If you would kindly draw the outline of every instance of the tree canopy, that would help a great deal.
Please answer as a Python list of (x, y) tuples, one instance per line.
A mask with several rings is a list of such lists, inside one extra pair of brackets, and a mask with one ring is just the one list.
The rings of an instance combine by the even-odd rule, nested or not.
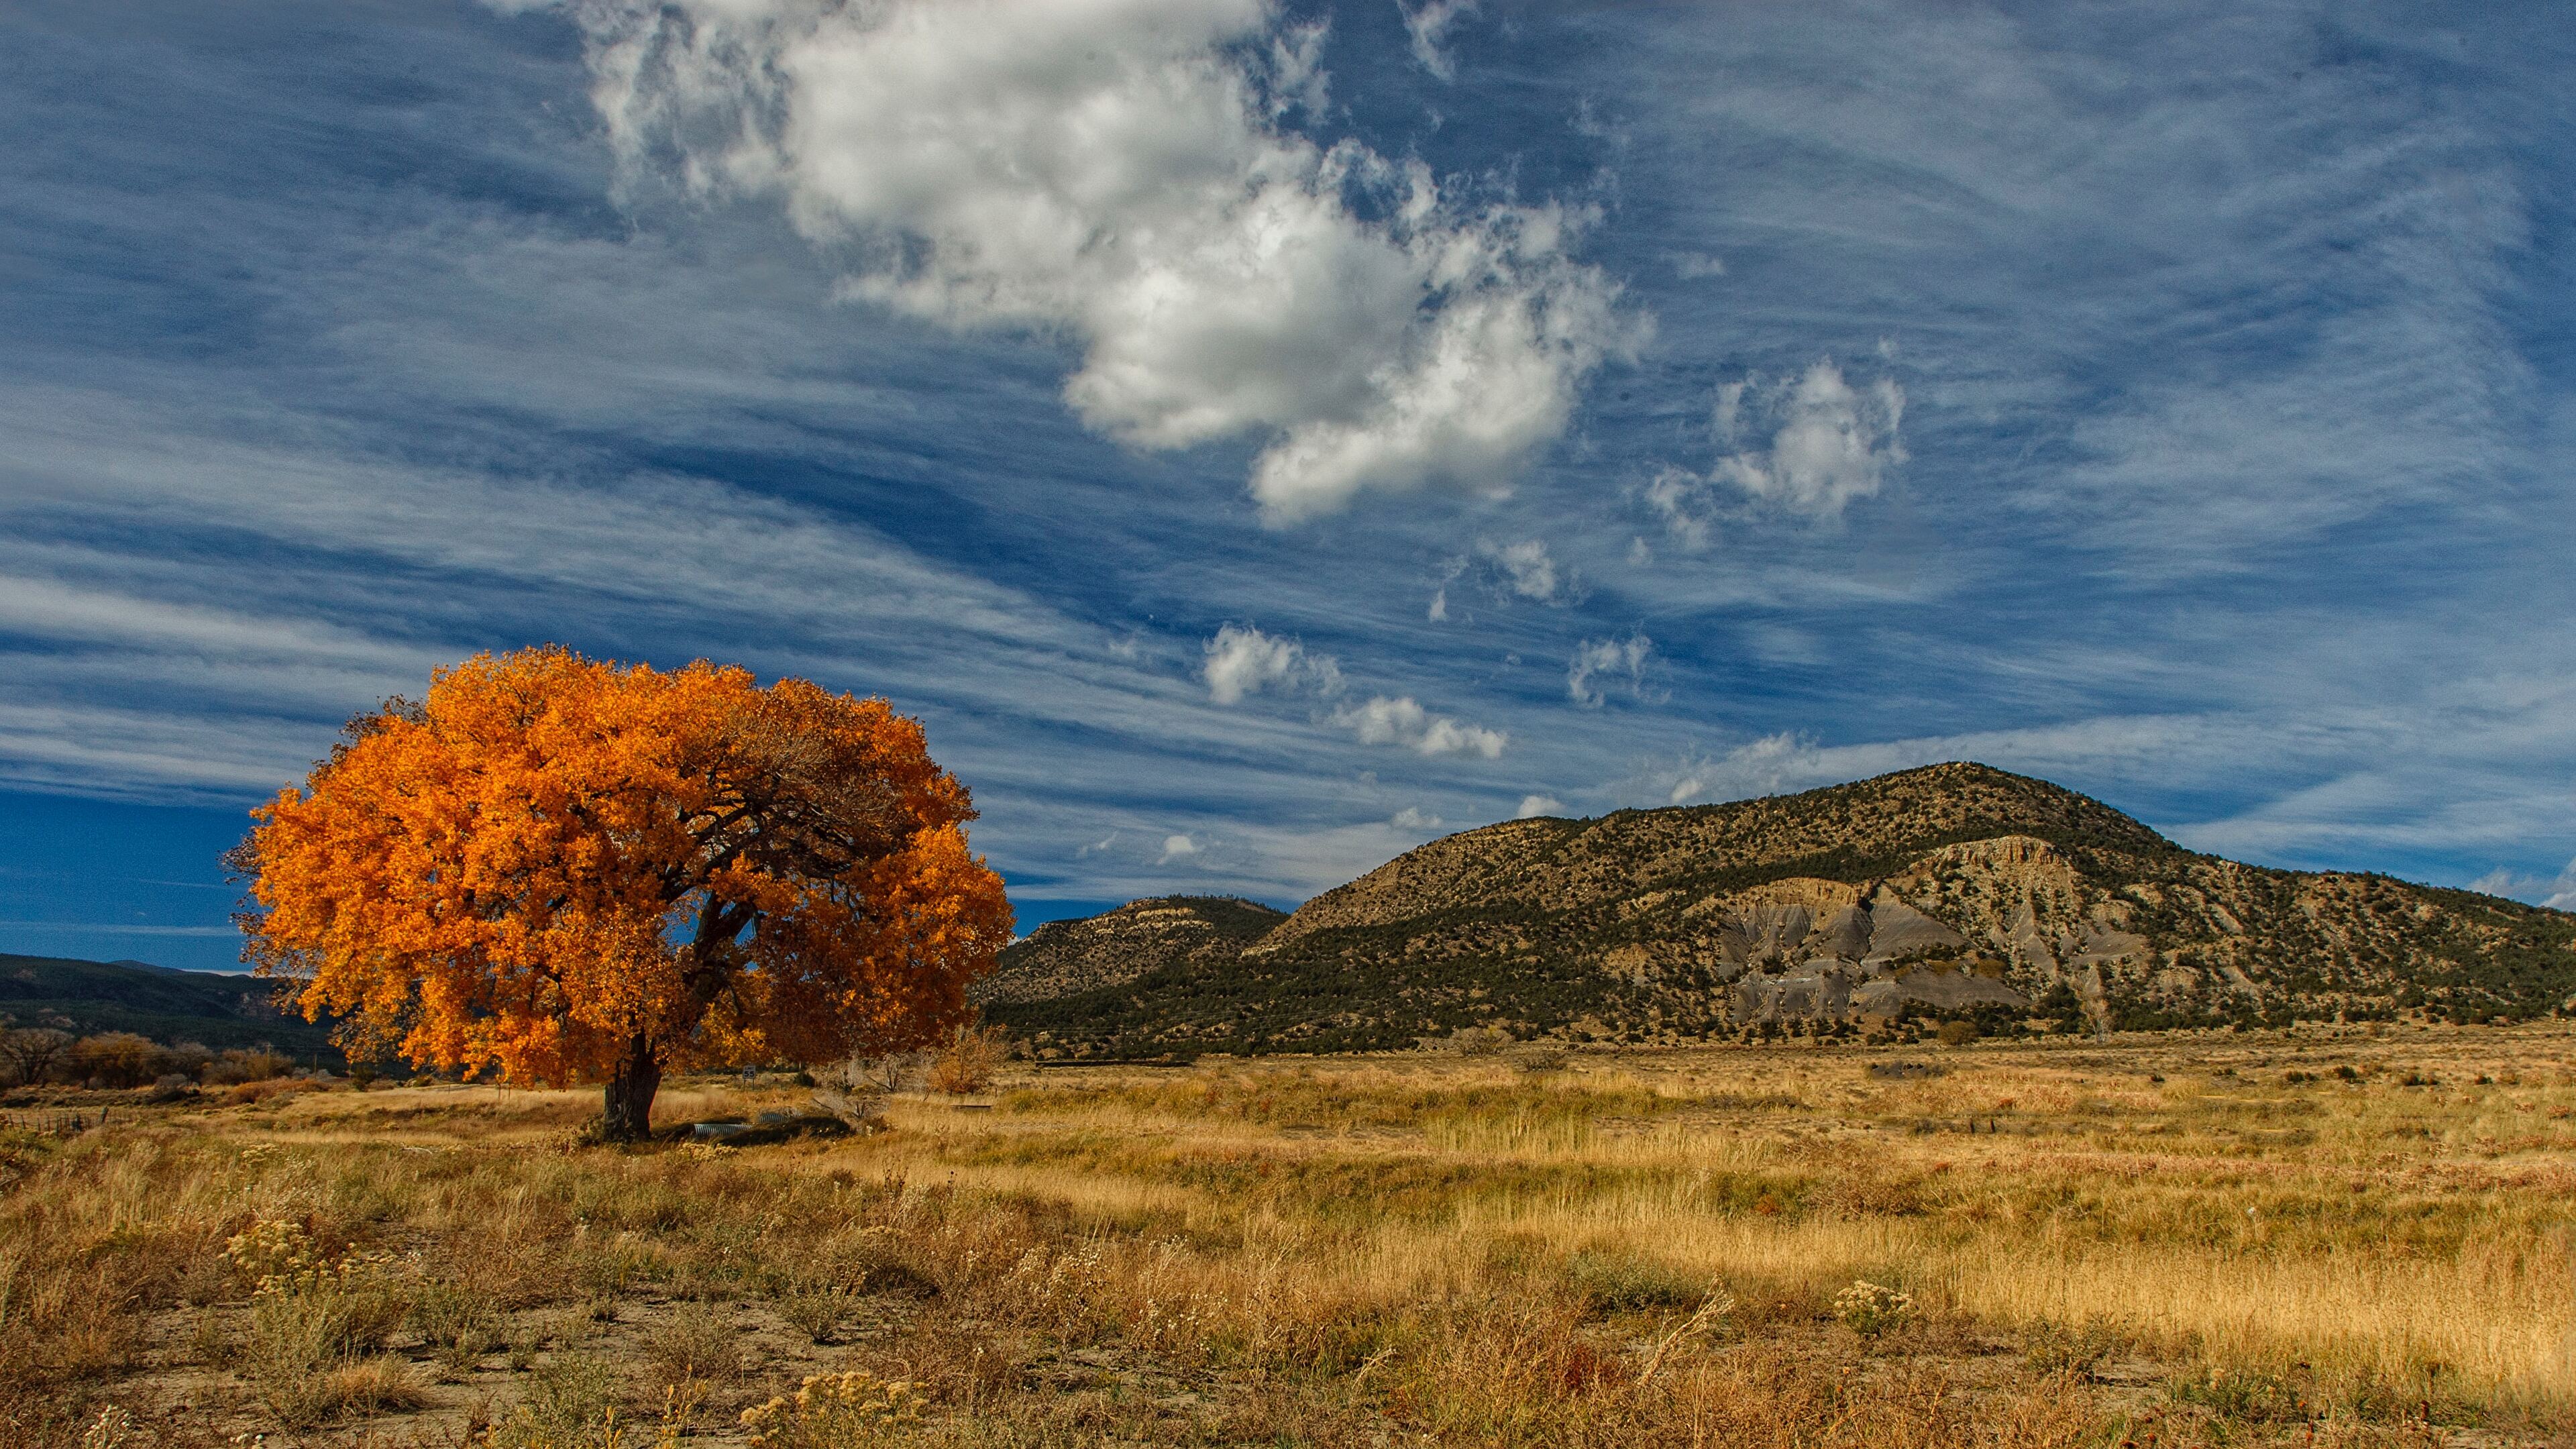
[(931, 761), (920, 725), (888, 707), (790, 678), (762, 688), (745, 669), (700, 662), (667, 673), (546, 647), (472, 659), (436, 674), (420, 703), (397, 699), (358, 717), (305, 783), (261, 807), (234, 863), (250, 879), (245, 954), (264, 974), (284, 977), (305, 1016), (344, 1015), (366, 1045), (396, 1050), (414, 1063), (536, 1082), (608, 1081), (611, 1135), (637, 1135), (665, 1067), (773, 1059), (811, 1061), (918, 1045), (965, 1018), (964, 989), (1009, 939), (1011, 918), (999, 877), (969, 849), (962, 825), (975, 817), (966, 787)]

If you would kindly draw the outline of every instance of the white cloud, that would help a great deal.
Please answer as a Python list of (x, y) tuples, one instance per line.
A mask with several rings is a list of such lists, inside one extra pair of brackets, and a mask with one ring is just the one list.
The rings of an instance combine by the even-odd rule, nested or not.
[(1443, 82), (1454, 80), (1454, 62), (1443, 48), (1449, 28), (1460, 18), (1475, 13), (1480, 7), (1480, 0), (1426, 0), (1413, 4), (1398, 0), (1415, 59)]
[(1396, 829), (1409, 832), (1425, 832), (1437, 830), (1443, 823), (1440, 816), (1428, 814), (1417, 808), (1408, 806), (1395, 814), (1388, 822)]
[(1245, 696), (1273, 686), (1292, 687), (1310, 685), (1329, 698), (1342, 688), (1337, 661), (1329, 655), (1309, 654), (1296, 639), (1268, 635), (1254, 627), (1227, 624), (1205, 643), (1202, 673), (1213, 702), (1224, 706), (1239, 703)]
[(1605, 704), (1605, 695), (1595, 681), (1605, 675), (1625, 675), (1632, 692), (1642, 690), (1644, 665), (1652, 650), (1652, 640), (1639, 631), (1625, 638), (1581, 642), (1568, 664), (1567, 694), (1579, 707), (1600, 708)]
[(1427, 611), (1427, 619), (1431, 622), (1446, 622), (1448, 615), (1446, 590), (1444, 586), (1436, 591)]
[(1734, 445), (1741, 433), (1743, 400), (1750, 384), (1744, 381), (1722, 384), (1717, 390), (1712, 409), (1712, 428), (1718, 438), (1728, 445)]
[[(1877, 494), (1888, 470), (1909, 460), (1899, 435), (1906, 398), (1894, 380), (1884, 378), (1855, 389), (1830, 359), (1819, 360), (1793, 383), (1767, 384), (1757, 376), (1718, 387), (1711, 409), (1711, 431), (1729, 450), (1705, 477), (1667, 465), (1639, 491), (1643, 501), (1677, 543), (1691, 551), (1708, 547), (1728, 495), (1742, 494), (1759, 504), (1822, 521), (1839, 518), (1852, 500)], [(1739, 448), (1747, 432), (1768, 429), (1767, 446)]]
[(1467, 724), (1450, 717), (1432, 714), (1409, 696), (1393, 698), (1375, 695), (1365, 703), (1336, 712), (1332, 718), (1335, 725), (1352, 730), (1360, 744), (1404, 746), (1427, 756), (1474, 755), (1489, 759), (1498, 758), (1508, 743), (1508, 733)]
[(1116, 841), (1119, 834), (1114, 831), (1100, 840), (1083, 845), (1074, 852), (1077, 859), (1086, 859), (1093, 855), (1107, 851)]
[(1555, 814), (1563, 808), (1562, 802), (1549, 795), (1533, 793), (1522, 798), (1515, 814), (1515, 819), (1526, 819)]
[(1508, 545), (1481, 544), (1478, 551), (1493, 564), (1512, 593), (1541, 602), (1552, 602), (1560, 598), (1560, 590), (1571, 585), (1571, 577), (1562, 577), (1543, 540), (1529, 540)]
[[(774, 197), (802, 235), (849, 267), (842, 293), (959, 330), (1001, 327), (1067, 337), (1084, 353), (1064, 396), (1089, 427), (1134, 446), (1169, 450), (1247, 434), (1263, 441), (1250, 486), (1271, 523), (1337, 510), (1360, 491), (1442, 484), (1493, 491), (1566, 426), (1580, 385), (1608, 354), (1630, 351), (1644, 323), (1618, 315), (1615, 285), (1567, 257), (1571, 234), (1587, 219), (1555, 205), (1468, 204), (1417, 162), (1395, 163), (1350, 140), (1325, 149), (1284, 126), (1285, 112), (1315, 96), (1314, 31), (1291, 29), (1265, 0), (905, 0), (863, 7), (810, 0), (598, 0), (573, 7), (588, 36), (594, 96), (629, 189), (666, 175), (690, 192)], [(1419, 41), (1449, 24), (1458, 7), (1435, 4), (1407, 13)]]
[(1728, 270), (1723, 260), (1712, 254), (1692, 252), (1672, 252), (1665, 255), (1677, 275), (1685, 279), (1697, 279), (1726, 276)]
[(1644, 486), (1642, 495), (1650, 510), (1659, 517), (1674, 540), (1688, 550), (1706, 549), (1711, 540), (1714, 522), (1710, 487), (1705, 479), (1678, 468), (1666, 467)]
[[(1851, 499), (1877, 494), (1886, 469), (1907, 459), (1898, 435), (1905, 403), (1901, 388), (1884, 377), (1865, 390), (1854, 390), (1830, 359), (1811, 366), (1785, 398), (1764, 399), (1766, 415), (1780, 424), (1767, 451), (1741, 452), (1720, 460), (1713, 477), (1730, 482), (1755, 498), (1814, 518), (1837, 518)], [(1712, 417), (1722, 435), (1731, 438), (1743, 425), (1744, 392), (1723, 390)]]
[(1196, 856), (1200, 849), (1189, 834), (1171, 834), (1166, 837), (1161, 852), (1156, 861), (1157, 866)]

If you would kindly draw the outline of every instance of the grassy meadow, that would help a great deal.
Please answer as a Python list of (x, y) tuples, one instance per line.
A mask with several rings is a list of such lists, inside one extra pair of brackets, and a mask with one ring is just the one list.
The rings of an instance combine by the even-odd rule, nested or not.
[[(1099, 1445), (1995, 1446), (2576, 1443), (2576, 1030), (2551, 1026), (2353, 1029), (1876, 1051), (1793, 1047), (1217, 1060), (1182, 1069), (1008, 1067), (980, 1097), (896, 1093), (875, 1134), (756, 1145), (583, 1146), (596, 1095), (456, 1086), (270, 1092), (111, 1110), (109, 1125), (68, 1137), (0, 1132), (0, 1438), (13, 1445), (174, 1446)], [(667, 1088), (657, 1123), (803, 1107), (809, 1093), (776, 1079)]]

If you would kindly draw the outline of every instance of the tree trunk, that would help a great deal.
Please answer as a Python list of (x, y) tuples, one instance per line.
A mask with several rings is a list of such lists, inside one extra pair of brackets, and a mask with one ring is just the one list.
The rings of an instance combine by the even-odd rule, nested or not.
[(647, 1038), (640, 1032), (631, 1039), (629, 1052), (605, 1087), (604, 1138), (614, 1142), (637, 1142), (650, 1137), (650, 1110), (659, 1085), (662, 1070)]

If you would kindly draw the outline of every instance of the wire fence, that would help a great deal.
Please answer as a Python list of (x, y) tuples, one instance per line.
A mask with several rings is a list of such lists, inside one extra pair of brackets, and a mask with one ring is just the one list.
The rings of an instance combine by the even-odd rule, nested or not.
[(0, 1130), (67, 1137), (105, 1126), (108, 1120), (108, 1109), (103, 1107), (94, 1110), (58, 1109), (0, 1111)]

